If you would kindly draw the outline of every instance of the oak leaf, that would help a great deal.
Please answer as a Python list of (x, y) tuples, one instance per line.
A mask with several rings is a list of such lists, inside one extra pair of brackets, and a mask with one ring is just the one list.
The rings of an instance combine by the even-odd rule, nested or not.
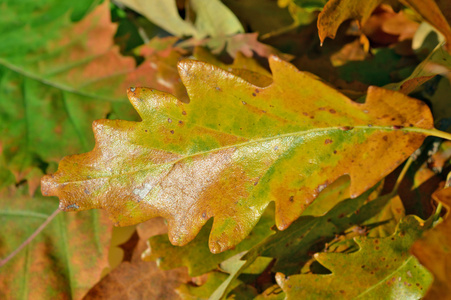
[(310, 204), (325, 187), (342, 175), (349, 174), (351, 179), (350, 196), (357, 197), (393, 170), (417, 148), (433, 127), (432, 115), (426, 105), (399, 93), (375, 87), (369, 88), (366, 103), (357, 104), (309, 74), (301, 72), (288, 63), (272, 56), (269, 62), (273, 75), (273, 84), (263, 88), (256, 86), (226, 71), (202, 62), (186, 60), (179, 63), (179, 73), (191, 99), (190, 104), (184, 104), (168, 94), (145, 88), (131, 88), (128, 92), (130, 100), (142, 118), (142, 123), (114, 120), (100, 120), (93, 124), (97, 144), (92, 152), (67, 157), (61, 161), (58, 172), (41, 180), (44, 195), (57, 195), (60, 199), (60, 208), (67, 211), (101, 208), (108, 210), (117, 225), (126, 226), (158, 216), (166, 217), (169, 227), (169, 238), (174, 245), (184, 245), (193, 239), (209, 218), (214, 217), (209, 245), (212, 252), (217, 253), (233, 247), (247, 236), (271, 200), (276, 202), (276, 225), (281, 230), (286, 229)]
[(432, 276), (418, 261), (414, 256), (410, 255), (408, 251), (413, 242), (420, 237), (424, 229), (420, 222), (413, 215), (400, 223), (396, 233), (384, 238), (374, 238), (360, 237), (355, 239), (360, 248), (357, 252), (348, 254), (340, 253), (319, 253), (314, 256), (318, 261), (333, 273), (322, 275), (314, 274), (294, 275), (287, 277), (281, 273), (276, 274), (276, 280), (287, 295), (286, 299), (298, 299), (305, 298), (312, 299), (321, 298), (348, 299), (360, 297), (367, 299), (383, 299), (390, 298), (401, 299), (407, 297), (421, 298), (425, 293), (432, 280)]

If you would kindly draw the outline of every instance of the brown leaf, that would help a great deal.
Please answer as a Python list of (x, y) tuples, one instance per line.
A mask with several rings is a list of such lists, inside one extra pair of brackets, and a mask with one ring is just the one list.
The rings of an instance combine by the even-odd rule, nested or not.
[(369, 0), (365, 1), (347, 0), (330, 0), (324, 7), (322, 12), (319, 14), (317, 23), (320, 40), (322, 44), (326, 38), (329, 37), (334, 39), (339, 26), (345, 21), (349, 19), (357, 19), (361, 25), (366, 22), (376, 7), (381, 4), (384, 0)]
[(83, 299), (88, 300), (100, 299), (119, 300), (152, 299), (180, 299), (175, 290), (179, 285), (189, 281), (189, 277), (185, 268), (181, 268), (167, 271), (162, 271), (157, 267), (155, 262), (145, 262), (141, 261), (136, 263), (124, 262), (102, 279), (98, 284), (93, 287)]
[(444, 221), (428, 232), (419, 240), (413, 244), (411, 251), (425, 267), (433, 273), (434, 277), (433, 283), (424, 299), (451, 299), (451, 285), (449, 280), (451, 277), (451, 220), (449, 216), (449, 212), (451, 208), (451, 188), (447, 188), (434, 193), (432, 196), (435, 200), (443, 204), (448, 210), (448, 214)]

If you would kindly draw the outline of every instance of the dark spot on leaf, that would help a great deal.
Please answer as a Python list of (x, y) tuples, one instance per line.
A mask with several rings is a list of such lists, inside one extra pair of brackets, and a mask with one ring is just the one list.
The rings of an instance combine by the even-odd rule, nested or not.
[(403, 126), (399, 125), (395, 125), (394, 124), (393, 129), (398, 130), (403, 129), (401, 128), (405, 128)]
[(331, 139), (326, 139), (325, 142), (325, 144), (329, 144), (333, 142)]
[(334, 109), (330, 109), (329, 112), (333, 114), (337, 113), (336, 112)]
[(314, 116), (310, 116), (310, 119), (314, 119)]
[(375, 249), (378, 250), (381, 248), (378, 246), (376, 246)]
[(410, 127), (414, 127), (414, 125), (413, 124), (409, 124)]
[(326, 108), (325, 107), (321, 107), (318, 109), (324, 111)]
[(183, 124), (183, 121), (179, 120), (178, 122), (179, 124)]
[(346, 294), (347, 293), (343, 290), (338, 291), (342, 294)]
[(375, 239), (374, 243), (377, 244), (379, 243), (379, 240), (377, 239)]
[(174, 130), (169, 131), (172, 133), (170, 134), (174, 134)]
[(332, 153), (337, 154), (337, 150), (333, 150), (335, 151)]
[(365, 268), (365, 265), (362, 265), (361, 267), (362, 269)]
[(310, 115), (306, 112), (303, 112), (304, 117), (305, 116), (307, 116)]
[(266, 111), (264, 110), (261, 111), (264, 113), (266, 113)]
[(255, 93), (259, 93), (259, 90), (257, 89), (255, 89)]
[(186, 115), (187, 114), (186, 111), (182, 111), (182, 115)]
[(330, 218), (326, 220), (328, 221), (326, 222), (331, 222), (331, 218)]
[(388, 136), (384, 136), (383, 139), (385, 141), (389, 140), (388, 139)]
[(290, 196), (289, 200), (290, 202), (294, 202), (294, 196)]
[(147, 128), (145, 131), (146, 132), (148, 132)]
[(251, 93), (253, 94), (251, 95), (255, 97), (257, 95), (255, 93)]
[(346, 216), (344, 215), (346, 214), (342, 213), (337, 217), (341, 219), (342, 218)]
[(221, 91), (221, 88), (219, 87), (214, 88), (218, 91)]
[(355, 127), (348, 126), (344, 126), (340, 128), (341, 130), (346, 131), (351, 130)]
[(255, 186), (260, 182), (258, 180), (254, 182), (254, 186)]

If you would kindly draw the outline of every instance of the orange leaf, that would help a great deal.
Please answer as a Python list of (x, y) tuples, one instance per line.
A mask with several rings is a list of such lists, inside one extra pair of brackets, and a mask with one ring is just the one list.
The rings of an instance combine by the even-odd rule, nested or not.
[[(451, 299), (451, 286), (449, 279), (451, 276), (451, 218), (447, 216), (445, 220), (434, 228), (426, 233), (422, 238), (413, 244), (411, 251), (426, 268), (431, 271), (434, 276), (434, 281), (424, 299)], [(434, 193), (432, 196), (435, 200), (443, 204), (448, 210), (448, 216), (451, 206), (451, 188), (447, 188)]]

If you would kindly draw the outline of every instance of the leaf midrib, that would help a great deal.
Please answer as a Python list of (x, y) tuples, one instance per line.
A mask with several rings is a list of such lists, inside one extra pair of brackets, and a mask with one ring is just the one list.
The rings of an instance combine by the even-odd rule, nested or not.
[(434, 129), (430, 130), (416, 127), (408, 127), (400, 129), (394, 129), (393, 126), (376, 126), (360, 125), (358, 126), (350, 126), (350, 129), (343, 129), (347, 126), (340, 126), (320, 128), (316, 128), (303, 131), (293, 132), (285, 134), (252, 140), (237, 144), (212, 149), (184, 156), (169, 162), (153, 164), (149, 167), (122, 173), (80, 180), (71, 181), (67, 181), (63, 183), (76, 183), (109, 178), (113, 178), (126, 175), (130, 175), (138, 172), (145, 171), (160, 165), (169, 164), (174, 165), (183, 160), (189, 158), (232, 148), (235, 148), (257, 143), (262, 143), (276, 139), (287, 137), (292, 137), (301, 136), (317, 132), (340, 131), (347, 131), (359, 129), (362, 130), (368, 130), (375, 131), (379, 130), (384, 131), (399, 131), (420, 133), (426, 135), (434, 135), (435, 131)]
[[(69, 86), (46, 79), (34, 74), (19, 67), (10, 63), (2, 58), (0, 58), (0, 65), (2, 65), (6, 68), (10, 70), (19, 74), (24, 77), (35, 80), (45, 85), (64, 91), (69, 92), (73, 94), (91, 98), (98, 100), (110, 102), (116, 102), (123, 103), (125, 99), (109, 98), (99, 95), (81, 91), (77, 88), (73, 88)], [(114, 76), (123, 75), (123, 74), (115, 73)], [(130, 71), (128, 70), (123, 73), (126, 74)]]

